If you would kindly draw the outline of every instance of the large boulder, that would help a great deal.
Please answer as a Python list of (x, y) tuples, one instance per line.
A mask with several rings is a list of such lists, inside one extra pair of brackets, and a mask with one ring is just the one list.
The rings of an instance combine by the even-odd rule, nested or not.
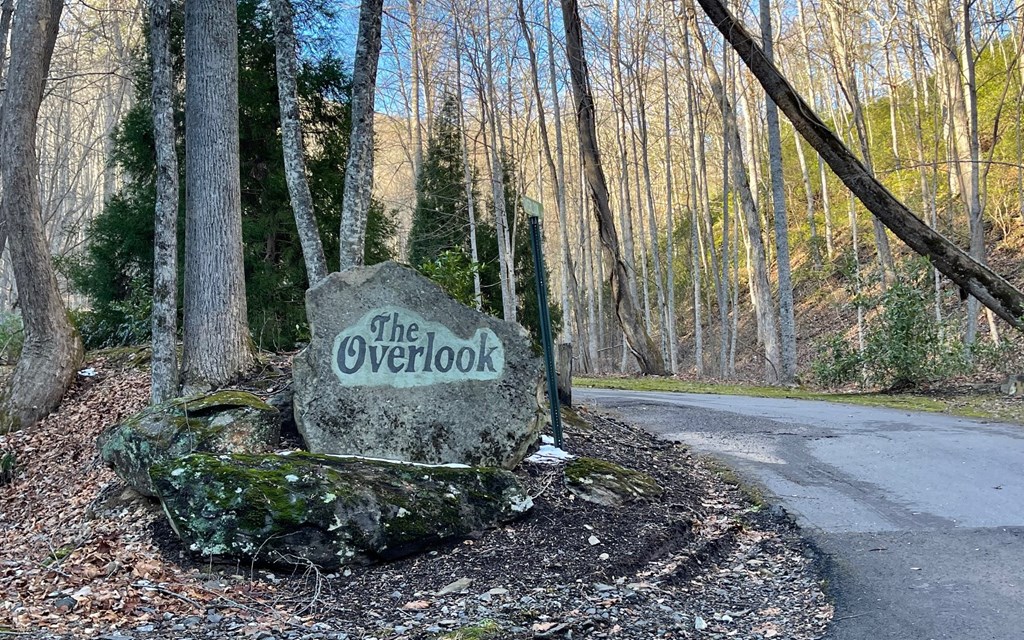
[(278, 411), (250, 393), (235, 391), (221, 391), (215, 393), (171, 400), (148, 408), (106, 431), (100, 438), (99, 444), (102, 458), (122, 478), (141, 494), (149, 496), (156, 496), (148, 471), (155, 464), (197, 452), (258, 454), (272, 452), (279, 442), (281, 417)]
[(311, 452), (360, 455), (433, 464), (453, 463), (511, 468), (520, 462), (536, 438), (545, 416), (539, 401), (541, 365), (523, 328), (469, 308), (450, 298), (434, 283), (413, 270), (389, 261), (378, 265), (331, 274), (306, 293), (306, 308), (312, 336), (309, 346), (293, 360), (295, 421)]
[(448, 540), (457, 539), (520, 517), (533, 503), (511, 472), (499, 469), (425, 465), (295, 452), (287, 455), (245, 456), (217, 456), (197, 454), (155, 465), (150, 473), (173, 528), (194, 553), (238, 557), (275, 565), (315, 564), (328, 569), (349, 564), (396, 558)]

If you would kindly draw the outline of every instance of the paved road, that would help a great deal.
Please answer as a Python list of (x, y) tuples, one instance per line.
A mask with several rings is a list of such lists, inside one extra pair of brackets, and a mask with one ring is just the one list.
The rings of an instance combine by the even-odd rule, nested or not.
[(1024, 426), (976, 422), (947, 416), (810, 401), (708, 395), (575, 389), (575, 398), (584, 404), (617, 411), (629, 421), (659, 435), (689, 443), (696, 450), (712, 454), (766, 490), (772, 502), (779, 502), (795, 517), (830, 562), (829, 587), (836, 600), (836, 622), (828, 637), (834, 640), (1024, 640)]

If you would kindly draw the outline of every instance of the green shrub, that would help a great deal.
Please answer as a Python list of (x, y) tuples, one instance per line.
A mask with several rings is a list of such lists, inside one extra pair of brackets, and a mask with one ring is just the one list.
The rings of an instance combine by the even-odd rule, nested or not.
[[(819, 354), (812, 364), (813, 375), (821, 386), (832, 387), (854, 381), (894, 389), (906, 388), (968, 372), (983, 359), (970, 357), (956, 328), (936, 322), (930, 310), (930, 295), (923, 286), (915, 286), (914, 282), (922, 280), (910, 276), (893, 284), (879, 296), (872, 299), (862, 298), (864, 306), (873, 306), (878, 311), (869, 320), (865, 331), (863, 352), (859, 352), (840, 334), (829, 336), (819, 346)], [(986, 361), (991, 361), (990, 347), (975, 346), (976, 353), (985, 355)]]
[(812, 374), (819, 385), (831, 388), (855, 381), (859, 379), (861, 364), (860, 354), (854, 349), (850, 345), (842, 334), (837, 333), (829, 336), (822, 340), (817, 346), (818, 356), (812, 361)]

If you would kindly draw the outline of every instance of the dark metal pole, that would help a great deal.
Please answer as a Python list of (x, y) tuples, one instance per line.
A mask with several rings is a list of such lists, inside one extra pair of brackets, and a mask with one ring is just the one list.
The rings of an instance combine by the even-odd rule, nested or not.
[(534, 261), (535, 277), (538, 299), (539, 316), (541, 328), (541, 338), (544, 354), (553, 433), (556, 447), (563, 447), (563, 438), (557, 382), (557, 376), (555, 368), (553, 343), (547, 296), (547, 289), (542, 251), (540, 228), (539, 221), (540, 206), (537, 202), (534, 206), (525, 207), (529, 214), (529, 223), (531, 243)]

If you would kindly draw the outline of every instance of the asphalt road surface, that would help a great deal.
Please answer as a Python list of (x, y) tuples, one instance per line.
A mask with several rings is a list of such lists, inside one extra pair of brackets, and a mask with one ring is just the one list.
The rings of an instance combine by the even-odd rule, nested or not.
[(1024, 426), (980, 422), (941, 415), (809, 401), (713, 395), (574, 389), (575, 401), (617, 413), (630, 422), (660, 436), (689, 443), (696, 451), (712, 454), (765, 491), (770, 502), (783, 505), (795, 518), (826, 559), (828, 590), (835, 597), (836, 617), (828, 638), (835, 640), (1024, 640)]

